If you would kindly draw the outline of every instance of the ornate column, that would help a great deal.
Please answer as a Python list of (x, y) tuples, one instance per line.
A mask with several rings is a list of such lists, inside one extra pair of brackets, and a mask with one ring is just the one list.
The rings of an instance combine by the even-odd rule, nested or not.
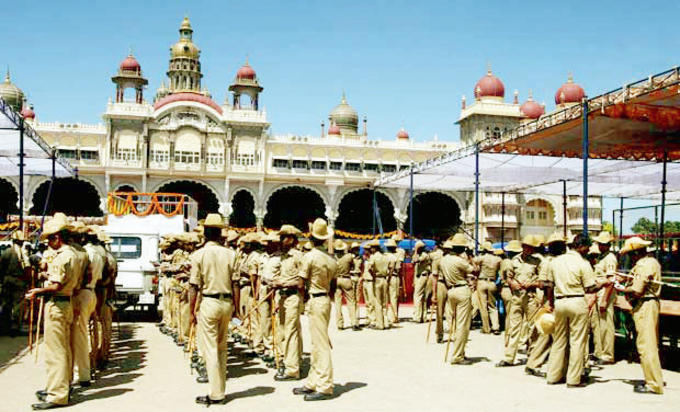
[(256, 218), (256, 222), (257, 230), (261, 231), (263, 227), (264, 218), (266, 214), (266, 210), (260, 209), (255, 209), (254, 212)]
[(400, 237), (403, 237), (405, 226), (408, 216), (406, 213), (402, 213), (399, 209), (395, 209), (394, 216), (396, 221), (397, 229), (399, 233)]
[(230, 202), (220, 202), (220, 205), (218, 209), (218, 212), (228, 220), (230, 216), (233, 211), (232, 203)]

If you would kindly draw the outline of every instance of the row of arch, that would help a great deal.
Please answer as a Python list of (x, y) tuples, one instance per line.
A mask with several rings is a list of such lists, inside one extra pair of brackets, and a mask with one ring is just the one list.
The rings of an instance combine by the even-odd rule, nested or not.
[[(369, 234), (381, 228), (385, 233), (397, 229), (394, 203), (386, 194), (367, 189), (351, 190), (342, 196), (338, 209), (334, 228), (354, 233)], [(85, 180), (73, 178), (58, 178), (50, 189), (50, 180), (38, 186), (33, 196), (33, 206), (28, 213), (41, 216), (49, 193), (50, 200), (45, 211), (47, 215), (60, 211), (73, 216), (102, 216), (101, 199), (96, 188)], [(263, 227), (276, 228), (284, 224), (292, 224), (301, 229), (305, 229), (308, 223), (319, 217), (326, 217), (326, 200), (317, 191), (301, 186), (284, 186), (275, 189), (267, 199), (263, 222)], [(436, 192), (425, 192), (414, 197), (414, 233), (421, 237), (438, 237), (457, 231), (461, 223), (458, 203), (452, 197)], [(160, 185), (156, 192), (184, 193), (195, 199), (199, 206), (199, 219), (219, 210), (219, 200), (211, 188), (199, 182), (180, 180)], [(255, 197), (251, 191), (245, 188), (235, 190), (231, 204), (230, 225), (243, 228), (256, 226), (257, 222)], [(18, 213), (17, 205), (18, 195), (13, 185), (4, 179), (0, 179), (0, 190), (7, 194), (0, 201), (0, 221), (4, 221), (8, 214)], [(136, 191), (135, 187), (125, 184), (118, 187), (116, 191)], [(407, 218), (403, 228), (408, 231), (411, 222)], [(378, 212), (374, 219), (374, 198)]]

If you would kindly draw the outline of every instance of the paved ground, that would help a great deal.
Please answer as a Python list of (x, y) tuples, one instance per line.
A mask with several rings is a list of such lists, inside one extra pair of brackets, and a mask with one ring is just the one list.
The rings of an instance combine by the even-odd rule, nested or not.
[[(641, 378), (641, 366), (623, 361), (611, 366), (593, 371), (595, 382), (584, 389), (567, 389), (564, 385), (548, 386), (542, 379), (524, 375), (523, 366), (499, 369), (492, 365), (502, 357), (502, 338), (471, 332), (467, 355), (479, 361), (471, 366), (453, 366), (443, 362), (445, 345), (425, 344), (426, 325), (402, 322), (399, 328), (387, 331), (337, 331), (332, 320), (331, 334), (337, 398), (320, 403), (308, 403), (291, 393), (292, 388), (301, 385), (297, 382), (274, 382), (274, 373), (259, 361), (246, 359), (238, 345), (231, 356), (227, 390), (230, 401), (226, 406), (216, 405), (210, 408), (215, 410), (280, 411), (447, 411), (460, 408), (478, 411), (516, 410), (529, 411), (561, 410), (598, 411), (620, 410), (653, 411), (677, 411), (680, 404), (680, 373), (664, 371), (667, 388), (664, 396), (638, 395), (632, 392), (632, 381)], [(176, 346), (151, 323), (123, 323), (116, 341), (112, 365), (93, 387), (74, 396), (75, 403), (67, 410), (80, 411), (150, 411), (201, 410), (205, 407), (194, 404), (194, 397), (207, 393), (206, 385), (197, 384), (189, 371), (189, 361)], [(40, 355), (37, 364), (31, 354), (22, 354), (0, 369), (0, 411), (30, 410), (30, 404), (35, 402), (34, 391), (45, 386), (44, 359)], [(305, 351), (309, 351), (309, 337), (305, 328)], [(405, 307), (401, 316), (406, 316), (410, 310)]]

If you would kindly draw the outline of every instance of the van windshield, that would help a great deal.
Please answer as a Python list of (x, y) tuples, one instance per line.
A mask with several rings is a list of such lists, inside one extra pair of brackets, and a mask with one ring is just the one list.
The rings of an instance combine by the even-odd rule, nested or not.
[(140, 237), (132, 237), (112, 236), (111, 251), (115, 258), (120, 260), (129, 259), (141, 258), (141, 248), (142, 242)]

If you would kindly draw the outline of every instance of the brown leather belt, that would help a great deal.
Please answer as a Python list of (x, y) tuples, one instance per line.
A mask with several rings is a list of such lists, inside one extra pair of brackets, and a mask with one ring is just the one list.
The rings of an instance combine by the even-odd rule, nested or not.
[(231, 299), (232, 297), (231, 293), (222, 293), (218, 294), (204, 294), (203, 297), (205, 298), (224, 299)]
[(573, 295), (568, 295), (556, 296), (555, 299), (571, 298), (584, 297), (586, 296), (583, 294), (571, 294)]
[(328, 293), (310, 293), (310, 296), (314, 298), (328, 296)]

